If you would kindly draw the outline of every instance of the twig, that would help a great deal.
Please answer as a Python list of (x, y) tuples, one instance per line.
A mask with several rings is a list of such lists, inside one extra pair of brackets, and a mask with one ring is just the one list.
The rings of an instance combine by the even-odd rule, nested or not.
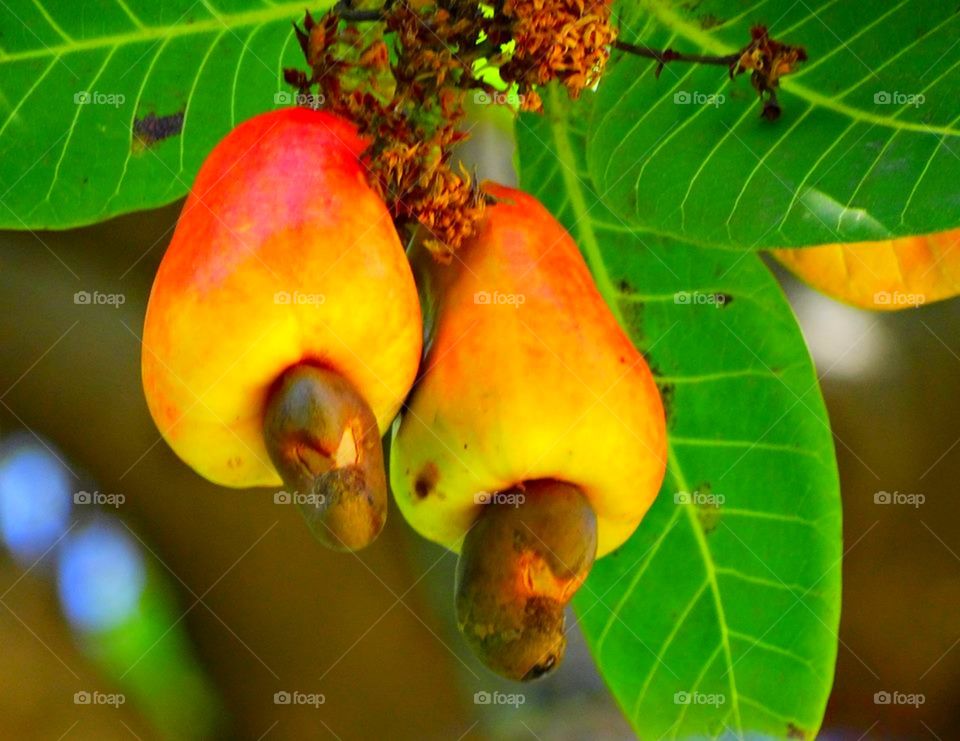
[(659, 50), (650, 47), (642, 46), (619, 40), (614, 40), (613, 47), (640, 57), (652, 59), (658, 62), (656, 73), (658, 77), (667, 63), (674, 61), (721, 66), (731, 68), (740, 60), (743, 51), (728, 55), (720, 56), (693, 54), (683, 54), (672, 49)]
[(378, 22), (384, 20), (385, 16), (385, 8), (380, 8), (368, 10), (357, 9), (353, 8), (351, 0), (341, 0), (333, 7), (333, 12), (344, 21), (353, 22)]

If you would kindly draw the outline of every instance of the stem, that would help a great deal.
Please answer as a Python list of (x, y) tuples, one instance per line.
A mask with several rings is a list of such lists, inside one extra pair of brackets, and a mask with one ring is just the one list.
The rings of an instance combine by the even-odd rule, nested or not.
[(384, 20), (386, 7), (366, 10), (353, 8), (350, 0), (341, 0), (334, 6), (333, 11), (340, 19), (350, 22), (376, 22)]
[[(675, 61), (721, 66), (732, 68), (740, 59), (743, 52), (724, 56), (718, 56), (695, 54), (684, 54), (671, 49), (660, 50), (619, 40), (614, 40), (612, 47), (638, 56), (652, 59), (658, 62), (656, 73), (658, 77), (667, 63)], [(386, 19), (387, 6), (374, 9), (353, 9), (351, 0), (341, 0), (333, 7), (333, 12), (341, 19), (348, 22), (379, 22)], [(476, 54), (477, 59), (499, 50), (491, 47), (480, 54)]]
[(264, 437), (268, 453), (286, 485), (295, 493), (299, 508), (315, 537), (334, 550), (357, 550), (368, 545), (377, 537), (386, 519), (387, 491), (379, 429), (373, 412), (350, 382), (333, 370), (301, 364), (285, 372), (269, 398), (264, 417)]
[(596, 517), (585, 495), (575, 485), (553, 480), (536, 480), (498, 494), (493, 503), (487, 504), (465, 538), (457, 569), (456, 606), (459, 626), (470, 645), (489, 669), (509, 679), (525, 681), (543, 676), (559, 666), (565, 650), (564, 608), (590, 572), (596, 554), (597, 540)]
[(613, 42), (614, 48), (642, 57), (653, 59), (659, 63), (657, 71), (657, 75), (667, 63), (674, 61), (730, 67), (738, 62), (742, 55), (742, 51), (731, 55), (719, 56), (692, 54), (683, 54), (671, 49), (659, 50), (649, 47), (636, 45), (618, 39)]

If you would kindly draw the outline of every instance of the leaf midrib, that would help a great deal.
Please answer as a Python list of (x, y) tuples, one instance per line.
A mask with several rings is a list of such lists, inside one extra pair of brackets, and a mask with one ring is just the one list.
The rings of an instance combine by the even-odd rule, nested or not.
[[(960, 130), (950, 126), (932, 125), (902, 120), (870, 113), (841, 102), (789, 78), (784, 78), (780, 84), (783, 89), (804, 100), (812, 106), (823, 108), (848, 117), (853, 120), (887, 128), (897, 131), (908, 131), (954, 137), (960, 137)], [(726, 55), (734, 53), (739, 50), (720, 41), (715, 37), (682, 18), (678, 13), (664, 4), (663, 0), (645, 0), (644, 5), (668, 29), (696, 44), (702, 49), (713, 54)]]
[[(551, 119), (551, 125), (558, 161), (572, 163), (572, 166), (561, 167), (561, 176), (566, 186), (567, 193), (575, 219), (575, 225), (580, 226), (588, 217), (589, 211), (580, 186), (579, 177), (576, 173), (576, 160), (568, 134), (565, 120)], [(625, 332), (629, 329), (617, 300), (617, 294), (604, 266), (599, 245), (594, 230), (588, 226), (577, 229), (581, 237), (578, 244), (584, 254), (600, 293), (606, 300), (618, 323)], [(546, 89), (546, 96), (549, 101), (551, 110), (557, 110), (561, 104), (556, 86), (551, 86)]]
[(105, 35), (13, 53), (0, 54), (0, 64), (38, 58), (56, 57), (81, 51), (124, 46), (156, 40), (206, 34), (224, 30), (264, 24), (297, 16), (304, 11), (305, 3), (300, 0), (281, 3), (260, 9), (233, 13), (224, 13), (191, 23), (179, 23), (163, 26), (144, 26), (126, 33)]

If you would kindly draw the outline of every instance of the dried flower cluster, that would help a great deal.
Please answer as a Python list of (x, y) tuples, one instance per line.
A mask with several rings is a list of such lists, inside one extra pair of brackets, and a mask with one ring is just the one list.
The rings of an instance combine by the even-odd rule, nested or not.
[(781, 78), (793, 72), (800, 63), (807, 60), (807, 53), (803, 47), (787, 45), (770, 37), (766, 26), (758, 25), (751, 28), (751, 42), (742, 51), (735, 64), (730, 67), (731, 78), (736, 75), (747, 71), (751, 72), (751, 82), (764, 104), (763, 111), (764, 117), (773, 120), (777, 119), (781, 111), (775, 95)]
[(582, 90), (593, 85), (598, 79), (609, 56), (609, 49), (616, 37), (616, 31), (610, 24), (610, 3), (605, 0), (505, 0), (502, 14), (511, 21), (512, 36), (516, 43), (516, 53), (499, 68), (504, 80), (517, 83), (524, 109), (540, 111), (543, 107), (534, 88), (556, 79), (566, 87), (573, 98), (577, 98)]
[(385, 200), (398, 228), (418, 233), (437, 258), (445, 261), (475, 232), (486, 202), (471, 174), (451, 164), (453, 146), (469, 136), (462, 128), (466, 90), (475, 89), (497, 93), (477, 72), (496, 67), (503, 82), (515, 89), (521, 109), (542, 111), (538, 87), (557, 80), (574, 99), (599, 79), (612, 47), (657, 60), (657, 75), (667, 63), (680, 61), (729, 66), (731, 78), (747, 71), (763, 103), (763, 116), (774, 120), (781, 114), (775, 93), (781, 79), (808, 58), (804, 49), (773, 40), (762, 25), (752, 28), (750, 43), (733, 56), (715, 57), (638, 46), (619, 40), (610, 22), (612, 0), (495, 0), (484, 7), (474, 0), (391, 0), (376, 9), (357, 9), (344, 0), (317, 22), (308, 12), (297, 34), (310, 71), (285, 70), (286, 80), (308, 96), (315, 88), (320, 96), (305, 98), (355, 122), (370, 144), (365, 154), (371, 184)]
[[(372, 186), (382, 195), (400, 229), (418, 226), (426, 230), (425, 241), (438, 259), (448, 259), (475, 230), (486, 203), (470, 174), (451, 165), (452, 146), (468, 137), (460, 126), (465, 115), (464, 100), (468, 88), (493, 90), (475, 74), (482, 63), (498, 67), (505, 83), (515, 83), (524, 109), (541, 110), (535, 87), (558, 79), (574, 97), (596, 80), (606, 60), (615, 34), (609, 23), (609, 0), (499, 0), (486, 15), (475, 0), (438, 0), (429, 3), (396, 1), (375, 12), (339, 6), (318, 21), (307, 15), (297, 34), (311, 73), (286, 69), (286, 79), (305, 95), (316, 89), (325, 108), (355, 121), (361, 134), (372, 142), (366, 154)], [(362, 29), (352, 20), (377, 21)], [(509, 53), (503, 46), (514, 41)]]

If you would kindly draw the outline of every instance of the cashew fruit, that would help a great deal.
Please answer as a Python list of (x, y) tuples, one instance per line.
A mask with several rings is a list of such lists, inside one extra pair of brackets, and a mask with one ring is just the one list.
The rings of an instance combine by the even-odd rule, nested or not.
[(819, 247), (774, 250), (772, 254), (787, 268), (810, 286), (834, 298), (857, 307), (887, 311), (906, 309), (960, 295), (960, 229), (926, 235), (875, 242), (824, 245)]
[[(384, 491), (362, 495), (384, 498), (376, 506), (385, 515), (385, 484), (380, 437), (394, 418), (415, 377), (421, 352), (422, 330), (419, 302), (410, 267), (385, 204), (367, 184), (361, 154), (366, 145), (349, 122), (325, 112), (294, 108), (262, 114), (238, 126), (217, 145), (201, 167), (154, 281), (143, 332), (142, 377), (148, 406), (161, 434), (181, 459), (210, 481), (229, 487), (278, 486), (283, 478), (292, 486), (311, 486), (317, 478), (365, 459), (372, 486)], [(355, 472), (330, 482), (326, 496), (343, 497)]]
[[(501, 509), (549, 506), (550, 498), (565, 499), (570, 485), (582, 494), (582, 504), (555, 520), (556, 538), (567, 528), (585, 543), (595, 539), (593, 552), (582, 554), (585, 568), (621, 544), (632, 534), (660, 489), (666, 462), (665, 420), (661, 399), (647, 364), (624, 333), (600, 295), (572, 238), (535, 198), (516, 190), (488, 183), (486, 193), (495, 199), (476, 233), (446, 266), (415, 254), (426, 319), (426, 353), (421, 374), (392, 438), (390, 476), (396, 502), (409, 523), (423, 536), (461, 553), (461, 575), (476, 574), (482, 585), (461, 579), (457, 589), (460, 626), (491, 669), (516, 679), (531, 678), (557, 664), (562, 653), (562, 607), (574, 589), (560, 589), (553, 583), (581, 582), (584, 576), (561, 575), (549, 562), (550, 548), (533, 548), (536, 539), (550, 545), (549, 528), (526, 544), (488, 534), (478, 541), (467, 533), (489, 517), (501, 522), (494, 530), (517, 529), (516, 521)], [(490, 555), (487, 565), (468, 562), (484, 558), (484, 541), (517, 543)], [(508, 596), (501, 594), (507, 572), (516, 586)], [(528, 491), (535, 490), (538, 505), (526, 501)], [(543, 611), (543, 598), (557, 603)]]

